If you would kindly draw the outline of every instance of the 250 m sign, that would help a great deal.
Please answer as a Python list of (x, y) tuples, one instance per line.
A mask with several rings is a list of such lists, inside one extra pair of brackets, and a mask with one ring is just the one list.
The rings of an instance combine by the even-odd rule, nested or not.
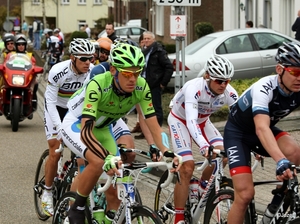
[(156, 0), (157, 5), (172, 6), (200, 6), (201, 4), (201, 0)]

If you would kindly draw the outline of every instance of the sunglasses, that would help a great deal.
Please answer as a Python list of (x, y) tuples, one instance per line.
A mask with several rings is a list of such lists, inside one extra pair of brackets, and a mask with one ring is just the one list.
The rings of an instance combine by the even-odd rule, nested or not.
[(300, 68), (297, 69), (288, 67), (283, 67), (284, 70), (288, 72), (293, 76), (296, 77), (300, 77)]
[(100, 49), (100, 53), (104, 54), (108, 56), (110, 55), (110, 52), (109, 51), (104, 49)]
[(8, 43), (5, 45), (14, 45), (14, 43)]
[(215, 82), (220, 85), (224, 84), (227, 85), (230, 81), (230, 79), (225, 79), (227, 80), (221, 79), (219, 79), (211, 77), (209, 78)]
[(118, 72), (120, 73), (127, 78), (131, 78), (133, 76), (136, 78), (140, 75), (143, 69), (142, 68), (136, 71), (133, 71), (121, 69), (120, 68), (116, 70), (120, 71)]
[(77, 56), (75, 55), (73, 56), (83, 62), (85, 62), (89, 60), (91, 62), (92, 61), (94, 57), (92, 56), (88, 57), (84, 56)]
[(25, 44), (24, 43), (21, 43), (17, 44), (17, 46), (25, 46)]

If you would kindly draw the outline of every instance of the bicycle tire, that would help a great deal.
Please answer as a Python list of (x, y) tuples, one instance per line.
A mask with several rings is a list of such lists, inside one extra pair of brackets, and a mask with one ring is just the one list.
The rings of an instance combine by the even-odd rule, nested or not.
[[(234, 198), (234, 191), (232, 190), (227, 189), (223, 190), (220, 190), (212, 199), (208, 201), (205, 212), (204, 216), (204, 220), (203, 224), (208, 224), (212, 223), (217, 224), (227, 223), (227, 221), (228, 213), (233, 202)], [(248, 211), (246, 211), (245, 215), (244, 224), (249, 224), (250, 222), (250, 216)], [(215, 209), (217, 208), (220, 213), (221, 217), (219, 218), (221, 218), (220, 223), (217, 219)]]
[[(154, 224), (162, 224), (162, 222), (156, 212), (155, 212), (147, 206), (138, 205), (132, 207), (131, 216), (131, 221), (136, 221), (133, 223)], [(122, 223), (124, 224), (126, 223), (126, 219), (124, 219)], [(142, 218), (142, 222), (138, 221)]]
[(46, 149), (42, 154), (39, 160), (36, 170), (34, 182), (34, 204), (36, 213), (39, 219), (43, 221), (45, 221), (50, 217), (45, 214), (44, 213), (41, 206), (41, 198), (43, 191), (43, 187), (45, 184), (45, 163), (49, 155), (49, 149)]
[[(67, 214), (70, 208), (70, 202), (74, 202), (76, 197), (76, 193), (71, 191), (64, 193), (63, 195), (58, 201), (55, 207), (52, 223), (55, 224), (62, 224), (64, 223), (66, 218), (67, 218)], [(86, 222), (84, 223), (92, 224), (91, 215), (91, 214), (88, 207), (86, 205), (85, 212)]]

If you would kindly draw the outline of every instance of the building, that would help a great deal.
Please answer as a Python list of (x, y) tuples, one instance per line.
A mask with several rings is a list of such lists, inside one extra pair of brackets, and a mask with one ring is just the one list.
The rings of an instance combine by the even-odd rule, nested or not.
[(107, 0), (69, 0), (27, 0), (29, 1), (22, 0), (22, 19), (26, 20), (28, 24), (32, 23), (35, 17), (36, 18), (47, 24), (45, 27), (53, 28), (58, 27), (65, 33), (72, 32), (80, 29), (83, 25), (88, 24), (90, 28), (93, 28), (97, 19), (102, 18), (108, 18), (108, 11)]

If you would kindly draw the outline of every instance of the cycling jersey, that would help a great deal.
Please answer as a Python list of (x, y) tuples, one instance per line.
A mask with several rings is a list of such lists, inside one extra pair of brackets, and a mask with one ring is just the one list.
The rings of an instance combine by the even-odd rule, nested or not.
[(278, 75), (271, 75), (261, 79), (248, 88), (241, 96), (237, 102), (232, 108), (224, 131), (224, 144), (229, 160), (229, 166), (232, 174), (243, 173), (251, 173), (250, 160), (250, 150), (253, 150), (262, 155), (270, 156), (260, 143), (259, 139), (256, 135), (255, 129), (255, 125), (253, 117), (258, 114), (267, 114), (270, 118), (270, 128), (276, 138), (286, 133), (275, 127), (276, 123), (296, 109), (300, 104), (300, 92), (294, 93), (287, 95), (279, 86)]
[(46, 133), (50, 131), (56, 133), (59, 128), (60, 128), (61, 122), (56, 106), (63, 108), (67, 108), (67, 103), (69, 99), (72, 95), (74, 93), (83, 86), (83, 83), (93, 66), (94, 65), (90, 64), (90, 68), (88, 72), (83, 74), (77, 75), (72, 69), (71, 64), (71, 60), (67, 60), (54, 65), (49, 72), (48, 81), (45, 93), (45, 113), (49, 113), (49, 118), (45, 122), (48, 126), (50, 121), (55, 130), (50, 129), (46, 129)]
[(155, 112), (152, 103), (150, 90), (144, 78), (138, 77), (135, 90), (131, 93), (120, 95), (113, 81), (114, 79), (110, 72), (103, 73), (105, 74), (95, 76), (89, 83), (75, 93), (70, 99), (67, 105), (69, 109), (69, 112), (64, 119), (62, 126), (63, 129), (62, 134), (64, 142), (73, 152), (84, 158), (86, 147), (80, 139), (81, 121), (81, 117), (92, 117), (95, 121), (95, 126), (93, 130), (93, 133), (99, 142), (109, 151), (114, 155), (118, 154), (114, 136), (112, 132), (112, 124), (127, 113), (134, 105), (139, 104), (144, 115), (147, 118), (155, 116)]
[(110, 64), (107, 62), (103, 62), (99, 64), (98, 64), (95, 66), (94, 66), (89, 75), (88, 78), (87, 78), (85, 83), (87, 82), (95, 76), (95, 75), (102, 74), (110, 70)]
[(207, 147), (210, 145), (223, 145), (223, 140), (221, 135), (219, 132), (209, 120), (210, 115), (225, 105), (231, 106), (236, 102), (238, 95), (234, 88), (229, 83), (227, 86), (223, 94), (215, 95), (211, 92), (208, 86), (208, 82), (202, 77), (200, 78), (196, 78), (187, 82), (176, 94), (172, 100), (172, 108), (168, 118), (168, 123), (170, 128), (172, 143), (175, 152), (183, 156), (183, 161), (192, 160), (191, 141), (190, 137), (192, 137), (195, 142), (200, 148)]

